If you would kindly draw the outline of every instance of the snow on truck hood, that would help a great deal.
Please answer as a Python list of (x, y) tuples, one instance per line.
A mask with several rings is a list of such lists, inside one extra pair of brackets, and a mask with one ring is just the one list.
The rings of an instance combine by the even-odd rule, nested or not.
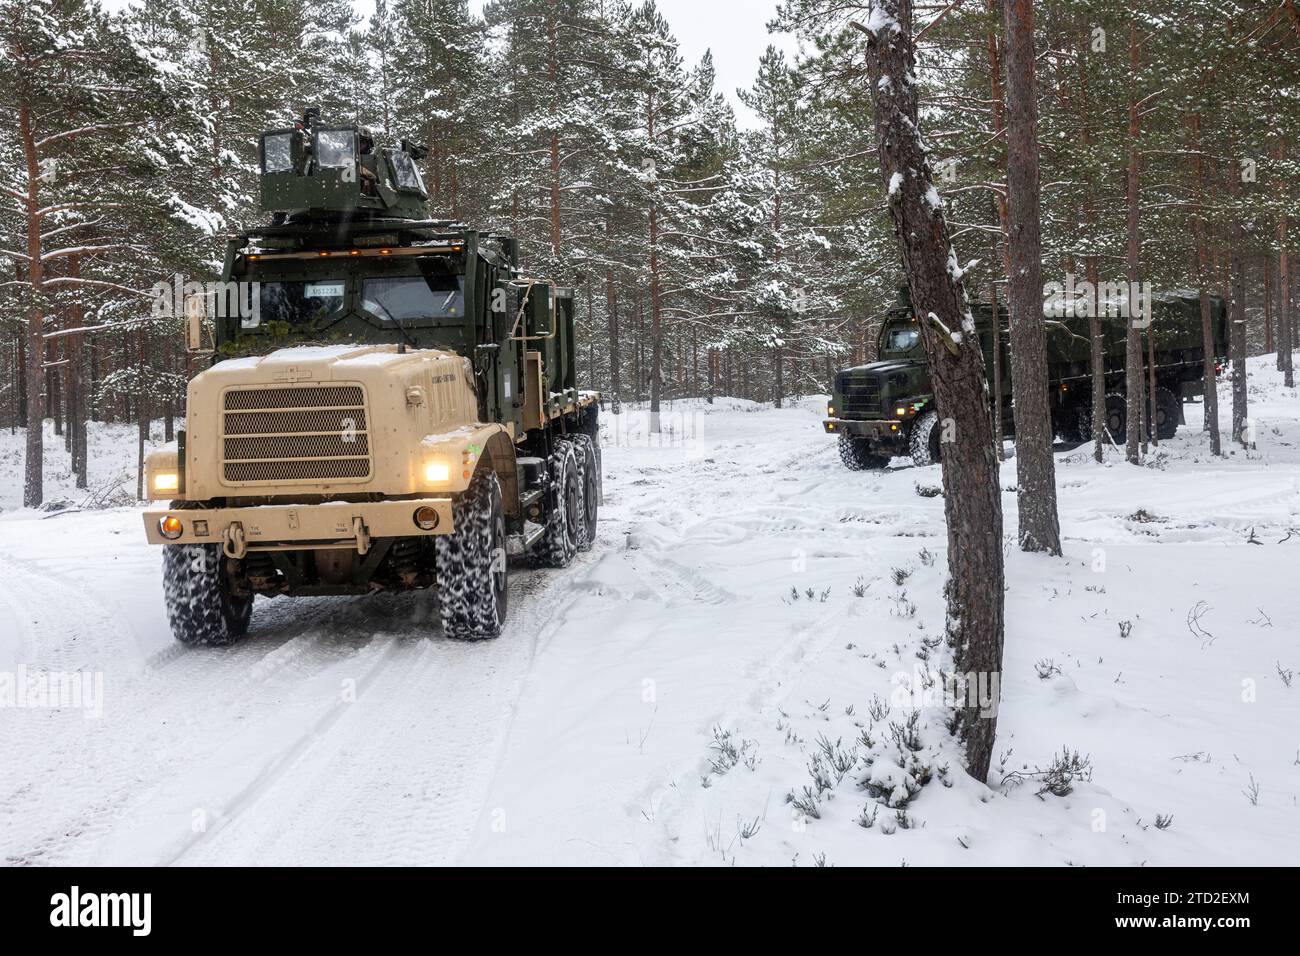
[(211, 370), (224, 373), (240, 371), (267, 370), (272, 371), (306, 364), (331, 367), (379, 367), (435, 358), (457, 358), (454, 353), (438, 350), (408, 350), (400, 353), (396, 345), (334, 345), (330, 346), (302, 346), (286, 348), (263, 356), (253, 356), (224, 360), (214, 365)]

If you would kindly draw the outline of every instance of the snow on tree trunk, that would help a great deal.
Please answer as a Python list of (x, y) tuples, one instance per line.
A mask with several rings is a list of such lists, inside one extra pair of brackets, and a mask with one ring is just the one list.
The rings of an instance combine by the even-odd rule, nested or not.
[[(942, 473), (948, 538), (947, 635), (960, 674), (990, 678), (1001, 673), (1004, 625), (1004, 580), (1001, 497), (990, 423), (983, 359), (957, 262), (918, 126), (913, 41), (903, 24), (910, 24), (910, 0), (879, 0), (872, 8), (869, 24), (856, 26), (868, 35), (868, 71), (874, 103), (874, 122), (881, 172), (888, 196), (889, 211), (899, 243), (912, 302), (917, 314), (945, 438), (942, 448)], [(967, 703), (957, 717), (966, 749), (967, 772), (979, 780), (987, 779), (996, 733), (996, 702), (986, 709)]]
[(1021, 550), (1059, 555), (1061, 551), (1054, 462), (1052, 448), (1054, 432), (1050, 413), (1046, 334), (1043, 313), (1043, 296), (1033, 8), (1031, 0), (1004, 0), (1003, 9), (1006, 34), (1008, 235), (1010, 266), (1010, 335), (1019, 522), (1018, 537)]

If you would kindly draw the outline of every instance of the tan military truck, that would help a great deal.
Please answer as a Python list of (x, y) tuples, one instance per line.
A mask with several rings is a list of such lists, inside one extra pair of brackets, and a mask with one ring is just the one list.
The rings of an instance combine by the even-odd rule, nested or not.
[(170, 502), (143, 514), (148, 540), (164, 547), (164, 591), (172, 633), (184, 644), (227, 644), (247, 632), (255, 596), (341, 595), (437, 588), (443, 633), (459, 640), (496, 637), (506, 618), (509, 557), (526, 557), (538, 566), (563, 567), (594, 542), (601, 486), (597, 394), (576, 388), (573, 293), (519, 272), (515, 239), (415, 216), (427, 200), (412, 146), (377, 151), (364, 128), (323, 126), (310, 110), (303, 121), (261, 137), (263, 208), (276, 214), (273, 226), (242, 233), (229, 241), (222, 281), (183, 297), (190, 351), (211, 352), (213, 362), (188, 384), (186, 427), (175, 444), (149, 456), (145, 475), (151, 498)]

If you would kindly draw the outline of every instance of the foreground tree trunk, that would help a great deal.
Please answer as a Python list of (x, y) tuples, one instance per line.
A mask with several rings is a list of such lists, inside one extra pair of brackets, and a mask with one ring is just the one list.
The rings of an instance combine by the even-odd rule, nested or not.
[(857, 25), (868, 37), (867, 59), (880, 164), (895, 232), (898, 238), (913, 308), (924, 320), (919, 324), (945, 437), (941, 458), (948, 538), (947, 635), (959, 673), (967, 678), (966, 699), (958, 715), (958, 729), (965, 743), (967, 771), (978, 780), (987, 779), (996, 733), (996, 694), (980, 705), (969, 683), (992, 688), (1000, 685), (1004, 628), (1004, 577), (1000, 488), (989, 415), (983, 358), (959, 271), (948, 267), (954, 254), (941, 205), (935, 203), (932, 176), (918, 126), (910, 0), (878, 0), (869, 27)]
[(1043, 310), (1036, 91), (1034, 59), (1034, 20), (1032, 0), (1004, 0), (1007, 107), (1007, 153), (1009, 282), (1011, 377), (1015, 431), (1019, 544), (1023, 551), (1061, 554), (1053, 452), (1053, 427), (1050, 413), (1046, 337)]

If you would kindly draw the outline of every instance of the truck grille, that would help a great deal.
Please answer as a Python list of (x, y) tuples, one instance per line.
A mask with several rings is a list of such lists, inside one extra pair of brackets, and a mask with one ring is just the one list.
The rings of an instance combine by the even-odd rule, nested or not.
[(880, 415), (880, 381), (875, 375), (856, 377), (845, 375), (840, 382), (840, 390), (842, 397), (842, 407), (840, 411), (843, 417), (868, 416)]
[(224, 481), (238, 484), (312, 482), (335, 480), (360, 481), (369, 478), (372, 468), (364, 390), (358, 385), (329, 385), (242, 389), (225, 392), (222, 435)]

